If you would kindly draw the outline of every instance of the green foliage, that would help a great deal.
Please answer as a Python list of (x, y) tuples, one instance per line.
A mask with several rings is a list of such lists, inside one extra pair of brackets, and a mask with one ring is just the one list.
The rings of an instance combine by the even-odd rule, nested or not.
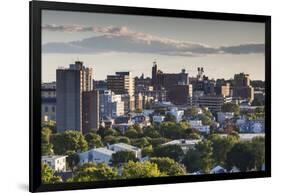
[(119, 132), (112, 128), (108, 128), (100, 127), (98, 131), (97, 130), (97, 134), (101, 136), (103, 138), (106, 136), (118, 136), (119, 134)]
[(184, 138), (185, 136), (185, 131), (188, 127), (189, 129), (189, 125), (184, 123), (184, 122), (179, 123), (171, 122), (164, 122), (160, 124), (160, 132), (162, 136), (162, 137), (166, 137), (172, 139), (177, 139)]
[(104, 146), (105, 145), (110, 144), (112, 144), (116, 142), (116, 137), (111, 135), (107, 135), (109, 136), (105, 136), (102, 141), (103, 141)]
[(134, 153), (130, 151), (119, 151), (113, 154), (112, 155), (112, 163), (115, 165), (127, 163), (129, 161), (137, 161), (137, 159)]
[(127, 137), (123, 136), (118, 136), (120, 137), (116, 137), (116, 141), (115, 139), (116, 143), (122, 143), (131, 144), (131, 140)]
[(186, 110), (185, 111), (185, 115), (188, 116), (194, 117), (198, 115), (198, 109), (194, 107), (190, 108)]
[(62, 182), (62, 180), (59, 176), (55, 176), (54, 173), (54, 171), (46, 164), (42, 164), (41, 167), (41, 180), (43, 184), (52, 184)]
[(103, 180), (109, 180), (116, 179), (117, 177), (117, 170), (114, 168), (112, 168), (105, 164), (100, 164), (86, 163), (80, 167), (74, 172), (74, 176), (70, 179), (67, 181), (72, 182), (85, 182)]
[(254, 161), (255, 169), (260, 170), (265, 162), (265, 141), (264, 137), (257, 137), (252, 139), (251, 146), (254, 156)]
[(169, 113), (165, 116), (164, 121), (167, 122), (176, 122), (176, 117), (173, 115)]
[(80, 160), (79, 155), (74, 151), (67, 151), (66, 153), (67, 157), (66, 158), (67, 165), (73, 172), (73, 170), (75, 167), (76, 166), (77, 166)]
[(196, 172), (200, 170), (201, 170), (202, 166), (201, 158), (201, 154), (198, 150), (194, 149), (192, 149), (188, 151), (185, 155), (182, 162), (190, 173)]
[(90, 132), (86, 134), (85, 137), (86, 142), (87, 140), (88, 146), (89, 149), (96, 148), (103, 146), (101, 139), (101, 137), (97, 134), (94, 133), (94, 132)]
[(176, 161), (180, 161), (184, 154), (184, 153), (179, 145), (161, 145), (163, 146), (159, 146), (154, 149), (153, 156), (156, 157), (168, 157), (175, 160)]
[(207, 140), (202, 140), (204, 141), (199, 142), (195, 147), (200, 153), (201, 169), (205, 172), (209, 172), (212, 167), (213, 167), (214, 161), (212, 157), (213, 155), (213, 150), (211, 141)]
[(238, 116), (240, 113), (240, 108), (238, 104), (232, 103), (226, 103), (222, 105), (222, 112), (234, 112), (235, 116)]
[(211, 140), (213, 152), (212, 156), (216, 164), (224, 165), (226, 160), (227, 154), (232, 148), (234, 145), (234, 144), (238, 142), (237, 138), (233, 136), (230, 135), (226, 137), (220, 137), (219, 135), (215, 135), (215, 134), (209, 137), (210, 142)]
[(51, 139), (52, 144), (53, 142), (54, 148), (54, 153), (57, 155), (64, 155), (67, 153), (65, 152), (71, 151), (78, 152), (85, 151), (88, 149), (88, 145), (87, 142), (81, 132), (69, 130), (61, 133), (58, 133), (52, 136)]
[(43, 121), (42, 124), (42, 128), (47, 128), (51, 130), (53, 134), (54, 133), (56, 132), (56, 122), (51, 120), (49, 121)]
[(212, 124), (212, 120), (209, 116), (203, 115), (201, 118), (202, 124), (205, 125), (211, 125)]
[(153, 163), (157, 164), (159, 169), (161, 173), (170, 176), (175, 176), (186, 175), (186, 172), (185, 167), (177, 162), (176, 163), (173, 159), (166, 157), (154, 157), (150, 159), (150, 162)]
[(158, 168), (157, 164), (149, 162), (150, 161), (141, 162), (137, 162), (129, 161), (128, 164), (124, 165), (122, 169), (122, 178), (143, 178), (156, 177), (163, 176)]
[(153, 148), (152, 145), (149, 145), (145, 147), (142, 149), (142, 155), (143, 157), (147, 156), (151, 156), (153, 152)]
[(52, 155), (53, 153), (53, 144), (50, 143), (50, 138), (52, 134), (52, 130), (46, 127), (44, 127), (43, 129), (42, 127), (41, 134), (41, 152), (42, 150), (41, 154), (44, 155)]
[(250, 142), (241, 142), (236, 144), (235, 144), (231, 150), (227, 153), (227, 157), (226, 162), (227, 166), (229, 169), (235, 166), (241, 171), (247, 171), (253, 169), (255, 165), (255, 156)]
[(134, 129), (132, 128), (129, 129), (125, 132), (125, 136), (129, 138), (138, 138), (139, 136), (138, 132)]
[(150, 127), (146, 127), (144, 130), (143, 135), (147, 137), (154, 138), (156, 138), (161, 137), (160, 133), (158, 131), (155, 127), (149, 126)]
[(131, 140), (132, 145), (135, 146), (140, 147), (138, 148), (143, 148), (150, 145), (149, 139), (145, 137), (141, 137), (143, 138), (138, 138)]
[(200, 139), (200, 134), (198, 130), (197, 129), (189, 128), (184, 131), (185, 135), (185, 137), (183, 138), (188, 139)]

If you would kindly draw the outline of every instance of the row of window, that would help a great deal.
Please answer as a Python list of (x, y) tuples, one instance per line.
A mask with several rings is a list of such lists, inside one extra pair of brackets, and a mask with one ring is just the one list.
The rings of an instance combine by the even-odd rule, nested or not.
[(52, 106), (50, 109), (49, 106), (45, 106), (44, 108), (44, 112), (49, 112), (49, 108), (51, 112), (55, 112), (55, 106)]

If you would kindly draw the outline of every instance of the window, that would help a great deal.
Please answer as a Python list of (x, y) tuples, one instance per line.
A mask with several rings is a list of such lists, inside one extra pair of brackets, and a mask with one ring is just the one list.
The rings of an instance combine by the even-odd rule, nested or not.
[(55, 106), (52, 106), (52, 112), (55, 112)]
[(45, 106), (44, 111), (47, 112), (48, 112), (48, 106)]

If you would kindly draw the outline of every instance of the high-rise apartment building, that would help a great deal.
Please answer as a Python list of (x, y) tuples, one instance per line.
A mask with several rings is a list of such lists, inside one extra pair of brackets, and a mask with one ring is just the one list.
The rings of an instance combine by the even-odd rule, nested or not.
[(82, 130), (83, 134), (85, 134), (89, 132), (91, 130), (98, 130), (99, 128), (99, 121), (100, 123), (99, 116), (99, 92), (95, 90), (91, 90), (93, 91), (86, 91), (82, 92)]
[(83, 66), (83, 62), (79, 61), (76, 61), (75, 64), (70, 64), (69, 68), (57, 69), (56, 74), (57, 99), (57, 109), (56, 113), (57, 123), (57, 131), (62, 132), (66, 130), (73, 130), (82, 131), (82, 91), (90, 91), (92, 88), (92, 69), (87, 67)]

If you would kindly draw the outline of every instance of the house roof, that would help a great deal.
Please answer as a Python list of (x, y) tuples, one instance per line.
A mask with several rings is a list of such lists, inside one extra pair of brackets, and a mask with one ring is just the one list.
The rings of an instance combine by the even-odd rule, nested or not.
[(128, 150), (138, 151), (141, 149), (139, 148), (128, 144), (122, 143), (117, 143), (109, 146), (112, 147), (117, 147)]
[(180, 139), (176, 139), (178, 140), (174, 140), (163, 144), (161, 145), (194, 145), (201, 141), (202, 140), (194, 140)]
[(42, 160), (53, 159), (57, 159), (67, 157), (66, 155), (49, 155), (45, 156), (42, 156), (41, 158)]

